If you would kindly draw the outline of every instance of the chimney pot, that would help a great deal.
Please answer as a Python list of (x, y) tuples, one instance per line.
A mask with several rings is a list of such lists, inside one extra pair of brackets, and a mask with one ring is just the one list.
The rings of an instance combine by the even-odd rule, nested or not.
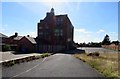
[(17, 31), (16, 33), (15, 31), (15, 37), (19, 36), (18, 35)]
[(27, 37), (30, 37), (28, 34)]

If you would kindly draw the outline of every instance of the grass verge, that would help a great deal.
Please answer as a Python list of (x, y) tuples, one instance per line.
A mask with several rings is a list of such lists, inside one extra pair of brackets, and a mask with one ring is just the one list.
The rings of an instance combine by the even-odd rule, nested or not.
[(89, 54), (87, 53), (83, 54), (75, 54), (74, 56), (79, 59), (87, 63), (97, 70), (101, 73), (106, 77), (109, 77), (113, 79), (119, 79), (118, 64), (118, 53), (100, 53), (100, 56), (86, 56)]

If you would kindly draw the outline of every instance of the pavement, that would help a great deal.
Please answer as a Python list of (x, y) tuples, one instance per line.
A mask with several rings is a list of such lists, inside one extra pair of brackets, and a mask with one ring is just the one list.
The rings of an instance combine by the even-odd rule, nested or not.
[(37, 53), (24, 54), (13, 54), (14, 51), (8, 51), (6, 52), (0, 52), (0, 63), (1, 63), (5, 61), (13, 60), (27, 57), (37, 55), (42, 55)]
[(95, 79), (97, 79), (97, 77), (104, 77), (103, 75), (98, 72), (90, 66), (82, 61), (74, 57), (73, 55), (69, 54), (62, 54), (60, 53), (58, 54), (58, 53), (51, 56), (44, 58), (45, 59), (40, 59), (32, 61), (19, 64), (17, 64), (11, 67), (3, 67), (2, 70), (2, 76), (5, 77), (10, 77), (10, 79), (14, 78), (15, 77), (95, 77)]

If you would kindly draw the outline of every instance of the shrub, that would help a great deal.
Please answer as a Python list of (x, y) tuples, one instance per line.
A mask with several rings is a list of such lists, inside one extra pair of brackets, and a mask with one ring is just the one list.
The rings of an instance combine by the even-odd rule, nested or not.
[(97, 56), (101, 55), (97, 52), (92, 52), (94, 53), (90, 53), (86, 56)]
[(44, 58), (46, 56), (42, 55), (41, 54), (41, 58)]
[(7, 66), (7, 62), (3, 62), (2, 64), (3, 66)]
[(11, 66), (15, 64), (15, 61), (13, 60), (9, 62), (9, 66)]
[(43, 53), (41, 56), (42, 58), (47, 57), (50, 55), (47, 53)]
[(93, 54), (94, 53), (90, 53), (86, 56), (92, 56)]
[(50, 55), (47, 53), (45, 53), (44, 56), (47, 57)]
[(96, 56), (97, 56), (101, 55), (97, 52), (94, 52), (95, 57)]
[(17, 59), (18, 60), (14, 60), (16, 64), (19, 64), (19, 60)]
[(11, 49), (10, 45), (4, 45), (2, 48), (3, 51), (7, 51), (11, 50)]

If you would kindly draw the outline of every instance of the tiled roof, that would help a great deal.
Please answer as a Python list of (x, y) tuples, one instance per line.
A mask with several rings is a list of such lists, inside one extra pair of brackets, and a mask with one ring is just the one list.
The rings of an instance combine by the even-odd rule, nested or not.
[(27, 37), (26, 35), (26, 37), (31, 43), (36, 44), (36, 42), (34, 38), (32, 37)]
[(0, 33), (0, 37), (8, 38), (9, 37), (5, 35), (1, 33)]
[(18, 37), (14, 37), (14, 40), (19, 40), (24, 36), (16, 36)]

